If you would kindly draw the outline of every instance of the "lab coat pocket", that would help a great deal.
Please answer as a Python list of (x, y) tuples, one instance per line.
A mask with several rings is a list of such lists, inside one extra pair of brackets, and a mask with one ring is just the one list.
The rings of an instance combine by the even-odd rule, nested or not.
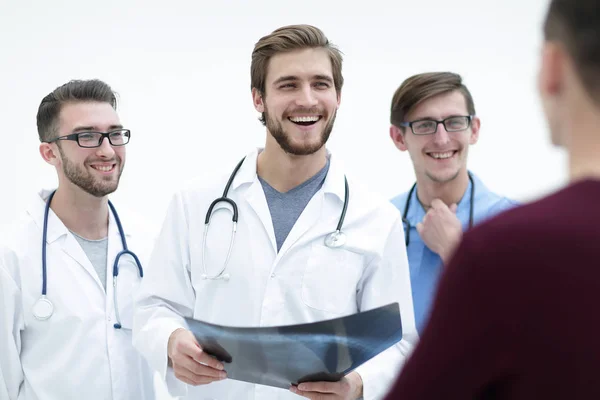
[(305, 304), (312, 308), (334, 314), (340, 314), (354, 311), (358, 283), (362, 274), (363, 255), (340, 248), (330, 248), (322, 244), (314, 244), (304, 272), (302, 283), (302, 298)]
[(142, 278), (139, 277), (137, 267), (135, 263), (128, 261), (126, 262), (121, 262), (119, 268), (119, 274), (117, 280), (116, 292), (117, 302), (114, 306), (118, 309), (118, 316), (115, 312), (115, 317), (119, 320), (123, 329), (132, 329), (133, 325), (133, 319), (134, 301), (138, 291)]

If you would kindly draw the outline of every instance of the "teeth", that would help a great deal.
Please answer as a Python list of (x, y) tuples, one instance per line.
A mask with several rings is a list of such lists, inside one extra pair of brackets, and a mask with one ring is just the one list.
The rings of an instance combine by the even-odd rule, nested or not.
[(437, 153), (430, 153), (430, 154), (433, 158), (440, 159), (444, 159), (452, 157), (452, 156), (454, 152), (450, 151), (451, 152)]
[(304, 116), (300, 117), (289, 117), (289, 119), (293, 122), (315, 122), (319, 120), (319, 117), (317, 116)]
[(108, 172), (112, 170), (113, 166), (93, 166), (93, 168), (103, 172)]

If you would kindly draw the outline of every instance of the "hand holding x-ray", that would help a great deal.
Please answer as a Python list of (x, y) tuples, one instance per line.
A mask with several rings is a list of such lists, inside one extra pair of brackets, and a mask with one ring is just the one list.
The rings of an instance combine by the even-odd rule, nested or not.
[(223, 364), (212, 356), (204, 352), (191, 332), (180, 327), (172, 333), (169, 339), (168, 346), (168, 357), (174, 371), (175, 376), (180, 380), (188, 384), (195, 385), (202, 385), (221, 380), (227, 377)]

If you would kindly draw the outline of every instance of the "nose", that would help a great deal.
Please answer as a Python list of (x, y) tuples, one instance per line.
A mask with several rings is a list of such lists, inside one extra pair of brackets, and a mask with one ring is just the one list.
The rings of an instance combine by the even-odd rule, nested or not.
[(102, 141), (100, 146), (96, 148), (96, 154), (98, 157), (110, 159), (115, 155), (115, 152), (113, 147), (110, 143), (108, 139), (109, 138), (104, 137)]
[(296, 102), (298, 106), (309, 108), (317, 105), (318, 102), (312, 87), (309, 85), (305, 85), (299, 92)]
[(438, 123), (436, 133), (435, 131), (434, 138), (434, 142), (437, 144), (444, 144), (448, 143), (450, 139), (449, 136), (448, 132), (447, 132), (443, 123)]

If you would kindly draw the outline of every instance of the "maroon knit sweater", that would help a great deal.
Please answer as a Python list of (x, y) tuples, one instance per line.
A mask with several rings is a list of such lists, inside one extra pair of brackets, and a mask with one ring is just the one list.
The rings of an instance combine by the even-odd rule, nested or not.
[(474, 228), (467, 233), (442, 277), (432, 313), (420, 341), (386, 400), (463, 399), (569, 399), (600, 399), (600, 181), (582, 180), (544, 199), (508, 211)]

